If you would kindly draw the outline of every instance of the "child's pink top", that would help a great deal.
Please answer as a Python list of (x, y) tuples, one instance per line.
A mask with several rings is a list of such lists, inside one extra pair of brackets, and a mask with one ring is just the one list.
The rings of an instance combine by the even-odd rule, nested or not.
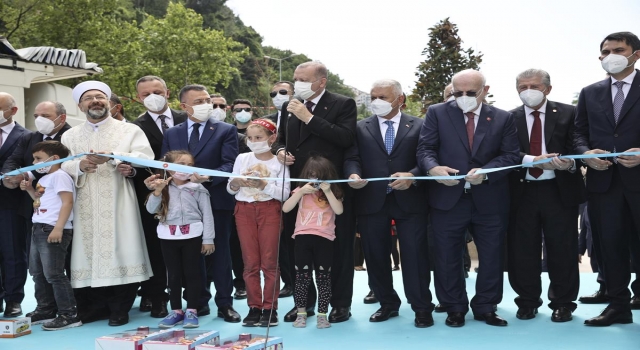
[[(323, 237), (332, 241), (335, 239), (335, 213), (332, 209), (328, 201), (320, 200), (320, 190), (315, 193), (304, 195), (300, 201), (296, 221), (293, 237), (303, 234), (314, 234)], [(297, 191), (301, 188), (296, 188), (292, 193)]]

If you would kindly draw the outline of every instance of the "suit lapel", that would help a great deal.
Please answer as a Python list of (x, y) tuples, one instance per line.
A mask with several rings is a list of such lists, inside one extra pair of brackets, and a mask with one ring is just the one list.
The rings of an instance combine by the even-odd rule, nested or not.
[(558, 113), (557, 115), (558, 110), (555, 104), (551, 101), (547, 101), (547, 104), (545, 114), (544, 132), (545, 136), (545, 144), (547, 147), (547, 154), (548, 152), (548, 147), (554, 131), (558, 118)]
[(600, 97), (600, 105), (604, 107), (604, 111), (606, 118), (615, 129), (616, 124), (613, 113), (613, 105), (611, 91), (611, 79), (607, 78), (606, 80), (602, 81), (598, 85), (599, 89), (605, 90), (598, 94)]
[(2, 147), (0, 147), (0, 157), (2, 157), (13, 144), (18, 141), (18, 140), (23, 134), (25, 130), (24, 128), (17, 123), (15, 123), (14, 127), (9, 135), (5, 136), (4, 137), (2, 143)]
[(163, 140), (163, 135), (156, 123), (153, 119), (149, 114), (147, 111), (142, 117), (140, 121), (141, 125), (143, 125), (145, 129), (149, 131), (150, 135), (160, 142), (161, 144)]
[(378, 117), (376, 116), (372, 116), (374, 117), (369, 118), (365, 121), (367, 130), (370, 134), (371, 136), (381, 148), (384, 152), (385, 154), (387, 153), (386, 148), (382, 139), (380, 126), (379, 125)]
[(189, 149), (188, 144), (188, 124), (189, 123), (185, 122), (176, 127), (178, 132), (178, 144), (179, 148), (177, 149), (187, 150)]
[(524, 153), (529, 154), (530, 148), (530, 142), (528, 129), (525, 112), (524, 110), (524, 106), (522, 106), (516, 110), (515, 115), (515, 120), (517, 129), (517, 133), (522, 150)]
[(456, 107), (455, 103), (452, 104), (447, 102), (449, 118), (453, 125), (460, 139), (465, 146), (468, 152), (471, 153), (469, 146), (468, 138), (465, 124), (464, 120), (464, 116), (461, 110)]
[(479, 148), (486, 133), (489, 128), (493, 114), (490, 108), (483, 104), (482, 106), (480, 115), (478, 117), (479, 119), (475, 131), (473, 140), (473, 148), (472, 153), (471, 151), (472, 156), (476, 153)]
[(202, 133), (195, 152), (194, 153), (194, 158), (200, 152), (212, 136), (217, 128), (217, 122), (215, 123), (210, 122), (212, 121), (207, 121), (204, 126), (204, 129)]
[(413, 127), (413, 121), (409, 118), (402, 112), (397, 132), (394, 140), (394, 144), (392, 149), (392, 153), (396, 151), (401, 143), (405, 137)]
[(636, 69), (636, 75), (632, 83), (629, 91), (624, 101), (620, 114), (618, 122), (618, 125), (621, 121), (629, 111), (633, 105), (637, 102), (640, 97), (640, 72)]
[[(318, 102), (313, 111), (313, 118), (318, 118), (325, 119), (335, 102), (335, 100), (331, 94), (325, 90), (324, 94)], [(305, 141), (311, 134), (307, 127), (304, 123), (300, 121), (300, 135), (299, 144)]]

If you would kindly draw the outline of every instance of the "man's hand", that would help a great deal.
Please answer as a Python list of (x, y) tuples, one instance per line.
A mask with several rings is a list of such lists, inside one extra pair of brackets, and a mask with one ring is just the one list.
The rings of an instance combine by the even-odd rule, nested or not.
[(190, 181), (193, 183), (201, 183), (205, 182), (209, 180), (209, 176), (201, 176), (197, 173), (194, 172), (190, 178)]
[(306, 124), (310, 120), (313, 115), (309, 111), (303, 103), (296, 99), (292, 99), (289, 103), (287, 107), (287, 111), (295, 115), (298, 119)]
[(25, 180), (29, 180), (29, 175), (25, 173), (23, 174), (11, 176), (5, 176), (2, 180), (4, 184), (4, 186), (10, 189), (14, 189), (20, 186), (21, 182)]
[(575, 162), (571, 159), (561, 159), (556, 156), (556, 157), (552, 158), (552, 160), (550, 164), (552, 164), (555, 170), (558, 170), (563, 171), (571, 169), (574, 163)]
[[(93, 154), (91, 154), (86, 156), (88, 160), (98, 165), (100, 164), (104, 164), (106, 162), (111, 158), (108, 157), (100, 156)], [(90, 153), (103, 154), (107, 154), (112, 155), (112, 152), (107, 152), (103, 151), (95, 152), (91, 149)]]
[(360, 189), (364, 187), (368, 184), (368, 181), (366, 180), (362, 180), (358, 174), (351, 174), (348, 179), (355, 180), (357, 181), (348, 182), (348, 185), (352, 188), (356, 189)]
[[(632, 168), (640, 164), (640, 155), (636, 155), (634, 156), (621, 156), (617, 157), (617, 159), (618, 163), (628, 168)], [(625, 151), (626, 152), (639, 152), (640, 148), (632, 148)]]
[[(405, 190), (409, 188), (412, 184), (414, 180), (402, 180), (398, 179), (388, 184), (388, 186), (392, 188), (394, 190)], [(398, 172), (393, 174), (389, 177), (411, 177), (415, 176), (411, 173), (407, 172)]]
[(47, 242), (50, 243), (60, 243), (62, 240), (63, 233), (61, 229), (54, 228), (47, 238)]
[[(456, 174), (460, 171), (444, 166), (436, 166), (428, 171), (428, 175), (431, 176), (450, 176), (450, 174)], [(457, 185), (461, 181), (454, 179), (452, 180), (435, 180), (439, 183), (443, 184), (447, 186), (453, 186)]]
[(285, 152), (285, 150), (280, 150), (277, 155), (278, 161), (282, 164), (289, 166), (295, 163), (295, 157), (289, 152)]
[[(81, 160), (80, 163), (80, 170), (84, 173), (93, 173), (97, 171), (97, 166), (98, 164), (92, 161), (88, 158), (90, 156), (87, 156), (87, 158)], [(107, 160), (109, 159), (107, 158), (103, 158)], [(104, 157), (100, 157), (98, 158), (102, 158)]]
[[(546, 162), (548, 163), (537, 164), (533, 166), (544, 170), (552, 170), (556, 169), (552, 163), (553, 162)], [(534, 162), (535, 162), (546, 159), (551, 158), (557, 157), (558, 155), (557, 153), (553, 153), (551, 154), (546, 154), (537, 156), (534, 158)]]
[(474, 168), (469, 171), (469, 173), (465, 176), (465, 180), (471, 184), (472, 185), (478, 185), (482, 183), (486, 177), (486, 174), (475, 174), (475, 173), (482, 168)]
[[(611, 161), (610, 161), (598, 158), (588, 158), (583, 160), (588, 164), (588, 166), (595, 170), (602, 171), (607, 170), (610, 165), (611, 167), (612, 163)], [(595, 149), (593, 150), (587, 151), (582, 154), (605, 154), (610, 153), (599, 149)]]
[(134, 171), (133, 167), (129, 164), (123, 162), (123, 163), (118, 164), (116, 168), (118, 172), (120, 172), (121, 175), (125, 177), (129, 177), (134, 175)]

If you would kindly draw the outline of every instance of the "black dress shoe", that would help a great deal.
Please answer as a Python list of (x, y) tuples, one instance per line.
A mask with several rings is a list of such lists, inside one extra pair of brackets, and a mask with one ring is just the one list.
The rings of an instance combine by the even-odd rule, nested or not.
[(599, 316), (586, 320), (584, 321), (585, 325), (594, 326), (609, 326), (615, 323), (626, 324), (632, 323), (633, 319), (632, 314), (630, 310), (617, 310), (612, 308), (608, 305)]
[(516, 313), (516, 317), (521, 320), (527, 320), (535, 318), (535, 316), (538, 312), (538, 308), (528, 307), (520, 307)]
[(218, 310), (218, 317), (222, 317), (223, 318), (225, 322), (233, 323), (237, 323), (241, 321), (241, 317), (240, 317), (239, 313), (236, 312), (231, 305), (224, 305), (226, 306), (219, 307)]
[(152, 303), (152, 305), (150, 315), (153, 318), (163, 318), (167, 316), (168, 314), (167, 306), (167, 302), (165, 301), (157, 300)]
[(392, 317), (397, 317), (399, 314), (397, 310), (394, 310), (384, 306), (379, 309), (370, 317), (369, 321), (372, 322), (380, 322), (385, 321)]
[(7, 318), (11, 318), (19, 316), (23, 314), (21, 307), (21, 304), (17, 302), (11, 302), (7, 301), (6, 303), (6, 307), (4, 313), (4, 317)]
[(396, 271), (400, 270), (400, 267), (397, 265), (395, 265), (392, 269), (392, 271)]
[(3, 304), (3, 300), (0, 299), (0, 312), (3, 312), (4, 310), (3, 305), (4, 303)]
[(415, 318), (414, 323), (415, 327), (420, 328), (426, 328), (434, 325), (434, 321), (431, 312), (423, 311), (419, 311), (415, 313)]
[[(284, 317), (284, 322), (293, 322), (296, 320), (297, 316), (298, 309), (294, 306)], [(310, 307), (306, 309), (307, 317), (313, 316), (315, 315), (314, 308), (315, 307)]]
[(121, 326), (126, 324), (129, 322), (129, 318), (128, 313), (118, 312), (113, 312), (109, 318), (108, 326)]
[(284, 298), (292, 296), (294, 292), (293, 288), (290, 286), (286, 286), (286, 285), (280, 290), (278, 298)]
[(211, 311), (210, 312), (210, 307), (207, 305), (204, 306), (197, 310), (197, 313), (198, 317), (205, 316), (209, 315)]
[(144, 297), (142, 297), (140, 302), (139, 309), (140, 312), (150, 312), (152, 308), (152, 303), (151, 299)]
[(446, 312), (446, 307), (441, 304), (437, 304), (434, 309), (435, 312), (438, 313), (442, 313)]
[(334, 307), (331, 311), (328, 319), (330, 323), (338, 323), (343, 322), (349, 320), (349, 319), (352, 315), (350, 311), (350, 307)]
[(103, 320), (110, 318), (110, 313), (107, 307), (95, 309), (90, 309), (84, 312), (78, 312), (78, 318), (80, 318), (83, 324)]
[(630, 308), (633, 310), (640, 310), (640, 296), (637, 296), (637, 295), (633, 297), (630, 302)]
[(591, 295), (579, 297), (578, 301), (585, 304), (600, 304), (607, 303), (609, 302), (609, 298), (604, 290), (601, 289)]
[(498, 316), (495, 312), (490, 312), (492, 313), (487, 313), (480, 315), (474, 315), (474, 319), (476, 320), (483, 321), (487, 324), (493, 326), (507, 326), (507, 321)]
[(572, 311), (567, 307), (560, 307), (556, 309), (555, 309), (552, 314), (551, 319), (553, 322), (564, 322), (571, 321), (572, 319)]
[(454, 327), (461, 327), (465, 325), (465, 314), (461, 312), (448, 312), (448, 316), (446, 319), (445, 323), (447, 326)]
[(247, 297), (247, 293), (245, 288), (236, 288), (236, 292), (234, 294), (234, 299), (239, 300), (246, 299)]
[(367, 304), (371, 304), (378, 303), (378, 300), (375, 295), (373, 291), (370, 291), (364, 299), (364, 303)]

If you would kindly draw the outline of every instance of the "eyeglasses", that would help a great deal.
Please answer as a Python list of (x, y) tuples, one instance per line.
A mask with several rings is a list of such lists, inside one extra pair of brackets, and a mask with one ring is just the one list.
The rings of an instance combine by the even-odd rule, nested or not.
[(455, 91), (450, 94), (457, 98), (462, 96), (465, 95), (471, 97), (475, 97), (479, 95), (483, 90), (482, 89), (478, 91)]
[(288, 95), (289, 93), (289, 91), (285, 89), (280, 89), (282, 90), (274, 91), (270, 92), (270, 97), (273, 98), (278, 94), (284, 95)]
[(234, 108), (233, 111), (237, 113), (243, 111), (243, 110), (250, 113), (251, 109), (250, 107), (247, 108)]
[(94, 96), (86, 96), (80, 99), (81, 102), (93, 101), (94, 99), (99, 101), (103, 101), (107, 100), (106, 96), (102, 95), (98, 95)]
[(219, 107), (221, 109), (226, 109), (227, 105), (226, 104), (222, 104), (223, 103), (219, 104), (213, 104), (213, 108), (215, 109)]

